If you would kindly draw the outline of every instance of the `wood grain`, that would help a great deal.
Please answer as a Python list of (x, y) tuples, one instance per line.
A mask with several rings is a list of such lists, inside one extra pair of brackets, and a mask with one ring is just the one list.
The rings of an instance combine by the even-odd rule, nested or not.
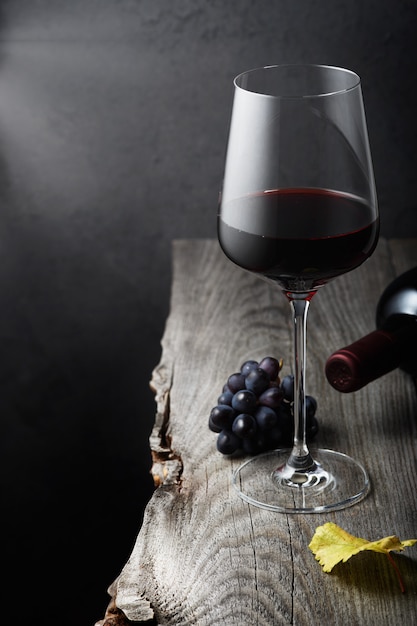
[[(299, 626), (331, 624), (384, 625), (417, 623), (417, 548), (411, 548), (403, 555), (395, 556), (408, 591), (401, 593), (393, 568), (384, 555), (362, 553), (325, 575), (307, 546), (317, 526), (331, 520), (353, 534), (372, 540), (395, 533), (402, 539), (417, 538), (417, 408), (415, 382), (398, 369), (354, 394), (340, 394), (331, 388), (324, 377), (324, 363), (331, 352), (374, 329), (375, 305), (384, 287), (398, 274), (417, 264), (417, 240), (381, 240), (373, 257), (363, 267), (328, 284), (311, 302), (308, 326), (307, 392), (319, 399), (317, 444), (350, 454), (365, 463), (372, 481), (372, 492), (363, 502), (343, 511), (317, 515), (284, 515), (249, 506), (234, 493), (230, 477), (240, 460), (222, 457), (215, 449), (215, 435), (207, 429), (208, 416), (228, 375), (239, 368), (244, 360), (271, 355), (284, 358), (283, 374), (291, 372), (292, 332), (289, 304), (275, 287), (237, 268), (224, 257), (215, 240), (186, 240), (174, 242), (171, 309), (162, 341), (162, 357), (151, 382), (156, 394), (157, 412), (151, 443), (154, 460), (153, 474), (158, 487), (150, 501), (131, 557), (110, 589), (121, 620), (127, 617), (130, 623), (152, 623), (161, 625), (240, 626), (293, 624)], [(101, 624), (125, 624), (102, 620)]]

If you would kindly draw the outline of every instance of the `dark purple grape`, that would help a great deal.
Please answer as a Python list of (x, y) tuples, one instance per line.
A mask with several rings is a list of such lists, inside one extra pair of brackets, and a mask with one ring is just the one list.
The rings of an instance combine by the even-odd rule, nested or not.
[(283, 444), (283, 437), (281, 429), (277, 426), (275, 426), (275, 427), (271, 429), (266, 433), (265, 433), (267, 437), (268, 448), (271, 449), (278, 447)]
[(212, 417), (210, 414), (209, 419), (209, 429), (213, 432), (217, 433), (221, 432), (222, 428), (213, 423)]
[(253, 456), (259, 454), (260, 450), (259, 445), (258, 447), (257, 442), (250, 439), (246, 439), (242, 441), (242, 451), (246, 454)]
[(276, 380), (277, 377), (280, 370), (280, 364), (278, 360), (273, 357), (264, 357), (259, 364), (260, 368), (267, 372), (271, 381)]
[(259, 367), (250, 371), (246, 377), (245, 382), (246, 388), (252, 391), (257, 396), (261, 395), (265, 390), (269, 387), (270, 381), (268, 374), (264, 370)]
[(222, 393), (218, 398), (218, 404), (223, 404), (232, 406), (231, 405), (232, 399), (234, 394), (233, 393), (230, 389), (227, 390), (222, 392)]
[(290, 443), (293, 437), (294, 431), (294, 419), (292, 413), (290, 404), (286, 403), (282, 403), (280, 407), (276, 410), (278, 417), (278, 424), (281, 431), (282, 435), (286, 442)]
[(232, 425), (233, 421), (236, 416), (236, 413), (231, 406), (227, 405), (216, 405), (211, 411), (209, 419), (209, 423), (211, 422), (212, 425), (221, 430), (226, 429), (230, 429)]
[(249, 390), (245, 389), (239, 391), (233, 396), (232, 401), (232, 406), (237, 412), (242, 413), (247, 413), (251, 414), (255, 411), (257, 404), (257, 399), (254, 393)]
[(261, 405), (264, 405), (275, 409), (281, 404), (284, 394), (282, 389), (278, 386), (270, 386), (259, 396), (258, 400)]
[(312, 417), (307, 418), (306, 429), (306, 435), (308, 440), (309, 440), (313, 439), (316, 435), (319, 429), (318, 421), (316, 417), (314, 416), (310, 416)]
[(284, 399), (290, 402), (293, 401), (294, 397), (294, 376), (292, 375), (286, 375), (281, 381), (281, 388), (283, 392), (284, 396)]
[(255, 419), (258, 426), (260, 430), (265, 431), (277, 426), (278, 422), (278, 417), (276, 412), (272, 408), (265, 406), (259, 406), (255, 414)]
[(247, 438), (242, 440), (241, 446), (243, 451), (247, 454), (252, 455), (256, 455), (267, 450), (268, 448), (267, 443), (267, 439), (263, 433), (258, 432), (254, 438), (250, 439)]
[(256, 422), (253, 416), (246, 414), (242, 413), (236, 417), (233, 423), (232, 428), (233, 433), (239, 437), (243, 439), (249, 438), (253, 438), (256, 434), (257, 428)]
[(229, 376), (227, 383), (228, 388), (234, 393), (235, 393), (240, 390), (245, 388), (245, 377), (240, 372), (236, 372)]
[(258, 367), (258, 362), (254, 360), (248, 360), (243, 363), (241, 367), (241, 373), (245, 376), (247, 376), (249, 372)]
[(312, 417), (315, 415), (317, 408), (317, 403), (316, 399), (312, 396), (308, 395), (306, 395), (305, 399), (306, 415), (308, 419), (308, 417)]
[(232, 432), (228, 430), (223, 430), (218, 434), (217, 441), (217, 448), (220, 453), (227, 455), (231, 455), (239, 449), (241, 445), (240, 439)]

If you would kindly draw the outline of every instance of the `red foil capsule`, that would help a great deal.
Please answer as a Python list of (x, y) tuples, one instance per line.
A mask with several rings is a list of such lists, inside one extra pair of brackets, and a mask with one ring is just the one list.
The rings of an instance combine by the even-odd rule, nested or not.
[(392, 333), (381, 330), (376, 330), (353, 343), (333, 353), (328, 359), (325, 366), (325, 374), (332, 387), (341, 392), (352, 392), (360, 389), (372, 381), (399, 367), (404, 356), (405, 346), (405, 332)]

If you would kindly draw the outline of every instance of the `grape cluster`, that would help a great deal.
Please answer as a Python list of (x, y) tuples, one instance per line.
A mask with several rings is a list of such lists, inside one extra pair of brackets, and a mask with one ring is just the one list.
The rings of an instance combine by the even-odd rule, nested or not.
[[(209, 429), (217, 434), (217, 448), (222, 454), (230, 455), (238, 451), (252, 455), (279, 447), (292, 445), (294, 426), (293, 410), (294, 390), (294, 376), (288, 375), (281, 380), (279, 376), (283, 362), (268, 356), (258, 362), (253, 360), (245, 361), (242, 365), (240, 371), (230, 375), (215, 406), (211, 411), (209, 419)], [(306, 395), (306, 415), (307, 437), (310, 441), (318, 431), (318, 422), (316, 416), (317, 403), (314, 397)]]

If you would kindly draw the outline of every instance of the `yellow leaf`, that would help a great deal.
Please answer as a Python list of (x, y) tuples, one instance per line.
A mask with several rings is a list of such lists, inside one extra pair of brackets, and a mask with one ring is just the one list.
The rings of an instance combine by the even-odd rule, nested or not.
[(349, 558), (358, 553), (365, 550), (388, 554), (392, 551), (401, 551), (405, 548), (413, 545), (417, 543), (417, 539), (413, 539), (402, 541), (395, 535), (386, 537), (373, 542), (353, 536), (334, 523), (329, 522), (321, 526), (317, 527), (314, 535), (309, 545), (309, 547), (322, 567), (324, 572), (331, 572), (334, 566), (341, 561), (346, 562)]

